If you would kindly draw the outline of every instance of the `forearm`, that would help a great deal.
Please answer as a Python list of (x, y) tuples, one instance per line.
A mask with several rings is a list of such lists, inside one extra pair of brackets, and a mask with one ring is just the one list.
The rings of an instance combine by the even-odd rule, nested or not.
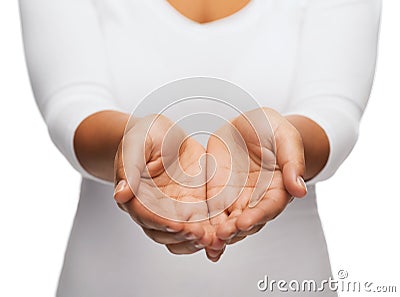
[(94, 114), (85, 119), (76, 130), (74, 138), (74, 146), (76, 155), (83, 168), (91, 174), (103, 180), (112, 181), (114, 180), (114, 159), (119, 145), (124, 134), (125, 127), (129, 119), (129, 115), (127, 114), (115, 111), (103, 111)]
[(304, 148), (305, 157), (306, 165), (306, 169), (304, 179), (308, 180), (312, 178), (318, 174), (324, 167), (328, 159), (330, 151), (329, 141), (323, 129), (317, 124), (313, 121), (306, 117), (297, 115), (290, 115), (286, 116), (287, 120), (299, 131), (302, 137)]
[[(129, 119), (129, 115), (124, 113), (113, 111), (103, 111), (92, 115), (87, 118), (80, 124), (75, 133), (74, 142), (74, 146), (77, 157), (83, 168), (96, 177), (109, 181), (114, 181), (114, 159), (120, 142), (124, 134), (125, 127)], [(307, 181), (319, 173), (326, 164), (329, 154), (329, 141), (323, 129), (317, 124), (311, 120), (305, 117), (296, 115), (291, 115), (286, 117), (291, 124), (300, 132), (303, 140), (306, 164), (306, 172), (304, 177)]]

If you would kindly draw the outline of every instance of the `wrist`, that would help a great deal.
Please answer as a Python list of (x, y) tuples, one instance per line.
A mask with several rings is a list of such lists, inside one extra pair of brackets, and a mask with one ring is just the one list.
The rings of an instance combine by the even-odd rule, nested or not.
[(330, 147), (329, 140), (325, 132), (317, 123), (310, 119), (306, 117), (299, 115), (289, 115), (284, 117), (299, 131), (302, 138), (304, 149), (306, 168), (304, 179), (309, 180), (316, 176), (324, 167), (326, 165), (329, 155), (330, 151)]
[(129, 115), (121, 112), (113, 111), (101, 111), (90, 116), (83, 120), (75, 132), (74, 139), (74, 147), (76, 155), (83, 168), (89, 173), (101, 179), (109, 181), (113, 181), (113, 167), (115, 155), (119, 145), (123, 137), (126, 125), (129, 119)]

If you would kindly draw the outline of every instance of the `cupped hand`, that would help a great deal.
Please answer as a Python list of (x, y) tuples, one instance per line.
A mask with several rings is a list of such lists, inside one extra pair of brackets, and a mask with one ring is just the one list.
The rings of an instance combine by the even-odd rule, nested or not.
[(217, 261), (224, 251), (226, 243), (231, 244), (259, 231), (266, 223), (279, 215), (294, 196), (303, 197), (307, 191), (302, 177), (304, 173), (304, 154), (302, 140), (298, 131), (282, 116), (272, 109), (262, 108), (242, 114), (218, 130), (210, 138), (206, 150), (192, 138), (186, 136), (182, 129), (163, 116), (151, 116), (136, 121), (127, 131), (118, 151), (115, 164), (116, 174), (116, 191), (115, 198), (121, 208), (128, 212), (135, 221), (142, 226), (145, 233), (155, 241), (166, 245), (172, 253), (181, 254), (193, 253), (205, 247), (209, 260)]
[(115, 158), (115, 199), (120, 207), (131, 215), (133, 220), (142, 227), (146, 235), (156, 242), (163, 244), (174, 254), (188, 254), (196, 252), (206, 246), (211, 246), (217, 242), (214, 230), (208, 219), (208, 209), (206, 201), (206, 167), (205, 149), (192, 138), (186, 136), (184, 131), (163, 115), (155, 115), (136, 120), (128, 126)]
[[(302, 139), (298, 131), (282, 116), (272, 109), (260, 108), (241, 115), (219, 129), (209, 140), (207, 147), (208, 158), (213, 158), (217, 168), (208, 168), (208, 173), (213, 175), (209, 180), (207, 186), (208, 205), (212, 224), (216, 229), (216, 234), (219, 239), (231, 244), (243, 239), (248, 235), (258, 232), (268, 221), (272, 220), (282, 212), (293, 197), (304, 197), (307, 191), (303, 178), (305, 163)], [(207, 256), (215, 261), (220, 257), (221, 252), (207, 248)]]

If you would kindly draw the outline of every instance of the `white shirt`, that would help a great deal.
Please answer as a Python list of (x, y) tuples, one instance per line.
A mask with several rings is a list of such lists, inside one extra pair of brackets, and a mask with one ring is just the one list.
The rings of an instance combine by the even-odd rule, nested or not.
[[(184, 17), (164, 0), (20, 0), (25, 52), (35, 98), (49, 129), (52, 140), (70, 162), (83, 176), (81, 198), (70, 239), (57, 296), (219, 296), (256, 296), (266, 294), (257, 290), (257, 281), (266, 274), (275, 279), (326, 279), (331, 275), (328, 256), (316, 205), (314, 184), (331, 176), (350, 153), (356, 141), (360, 119), (368, 100), (374, 76), (381, 7), (381, 0), (254, 0), (234, 15), (207, 24), (199, 24)], [(150, 241), (136, 224), (117, 208), (112, 198), (112, 185), (102, 182), (85, 171), (77, 160), (73, 146), (74, 131), (84, 118), (100, 110), (117, 110), (130, 113), (135, 105), (150, 92), (169, 81), (192, 76), (210, 76), (228, 80), (247, 90), (264, 106), (273, 108), (284, 114), (299, 114), (311, 118), (324, 129), (330, 142), (330, 154), (326, 167), (309, 183), (309, 193), (306, 199), (296, 200), (274, 221), (257, 234), (229, 248), (218, 264), (208, 263), (202, 253), (189, 256), (173, 256), (162, 246)], [(326, 297), (335, 294), (325, 291)]]

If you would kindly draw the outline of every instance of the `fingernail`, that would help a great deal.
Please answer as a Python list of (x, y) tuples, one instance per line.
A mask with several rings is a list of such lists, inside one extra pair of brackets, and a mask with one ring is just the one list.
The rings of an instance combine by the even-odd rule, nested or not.
[(228, 240), (229, 240), (233, 239), (236, 235), (236, 233), (231, 234), (228, 238)]
[(208, 253), (209, 257), (213, 258), (217, 258), (221, 253), (221, 251), (215, 251), (212, 250), (208, 251)]
[(205, 247), (203, 244), (199, 243), (195, 243), (194, 245), (197, 249), (201, 249)]
[(192, 240), (197, 239), (197, 236), (193, 235), (195, 234), (190, 233), (186, 235), (185, 236), (186, 240)]
[(119, 182), (115, 188), (114, 193), (114, 198), (115, 196), (115, 195), (122, 191), (125, 187), (126, 185), (126, 181), (124, 180), (123, 180), (119, 181)]
[(174, 233), (178, 232), (178, 231), (170, 227), (166, 227), (166, 231), (169, 232), (173, 232)]
[(298, 176), (297, 178), (297, 182), (301, 187), (305, 189), (306, 193), (307, 192), (307, 188), (306, 184), (304, 180), (301, 176)]
[(247, 229), (244, 231), (249, 231), (254, 228), (254, 225), (251, 226)]
[(218, 261), (220, 257), (218, 256), (216, 257), (210, 257), (210, 260), (215, 263), (216, 262)]

